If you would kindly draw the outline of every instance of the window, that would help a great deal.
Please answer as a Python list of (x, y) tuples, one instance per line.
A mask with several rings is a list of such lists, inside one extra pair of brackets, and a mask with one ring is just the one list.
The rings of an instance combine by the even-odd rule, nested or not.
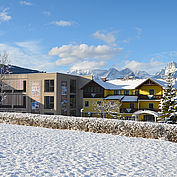
[(54, 109), (54, 96), (45, 96), (44, 99), (44, 109)]
[(76, 80), (72, 80), (71, 78), (70, 83), (70, 93), (76, 93)]
[(89, 101), (85, 101), (85, 107), (89, 107)]
[(149, 89), (149, 95), (154, 95), (154, 89)]
[(129, 90), (124, 90), (124, 95), (129, 95)]
[(26, 92), (26, 80), (24, 80), (23, 83), (23, 92)]
[(54, 113), (48, 112), (44, 112), (45, 115), (54, 115)]
[(119, 95), (119, 90), (114, 90), (113, 93), (115, 95)]
[(133, 109), (134, 109), (135, 105), (134, 107), (134, 103), (130, 103), (130, 108)]
[(76, 108), (76, 95), (70, 95), (70, 108)]
[(61, 81), (61, 95), (67, 95), (67, 81)]
[[(21, 105), (14, 105), (14, 108), (26, 108), (26, 96), (23, 96), (23, 104)], [(18, 96), (21, 97), (21, 95)]]
[(44, 83), (44, 89), (45, 87), (44, 91), (47, 92), (54, 92), (54, 80), (45, 80)]
[(139, 95), (139, 91), (135, 91), (135, 95)]
[(153, 109), (154, 108), (154, 104), (153, 103), (149, 103), (149, 109)]

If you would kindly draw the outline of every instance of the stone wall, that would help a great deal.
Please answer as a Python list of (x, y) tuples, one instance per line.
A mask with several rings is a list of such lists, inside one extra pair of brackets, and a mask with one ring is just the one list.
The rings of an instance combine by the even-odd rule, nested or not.
[(131, 121), (119, 120), (111, 119), (95, 118), (77, 117), (73, 117), (58, 115), (44, 115), (24, 113), (13, 113), (1, 112), (0, 115), (0, 123), (19, 124), (17, 125), (35, 126), (48, 128), (59, 129), (64, 129), (84, 131), (88, 132), (101, 133), (106, 133), (118, 135), (122, 135), (132, 137), (138, 137), (158, 139), (166, 140), (170, 141), (177, 142), (177, 125), (173, 125), (158, 123), (143, 122)]

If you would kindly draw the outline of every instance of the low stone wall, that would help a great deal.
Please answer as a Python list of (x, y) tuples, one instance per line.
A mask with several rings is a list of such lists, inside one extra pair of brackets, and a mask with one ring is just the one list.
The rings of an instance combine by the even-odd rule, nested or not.
[(162, 124), (158, 123), (143, 122), (129, 121), (110, 119), (96, 118), (74, 117), (65, 116), (59, 115), (44, 115), (24, 113), (13, 113), (1, 112), (0, 115), (0, 123), (18, 124), (19, 125), (33, 126), (49, 128), (58, 129), (64, 129), (84, 131), (88, 132), (101, 133), (105, 133), (118, 135), (122, 135), (132, 137), (138, 137), (158, 139), (166, 140), (174, 142), (177, 142), (177, 125)]

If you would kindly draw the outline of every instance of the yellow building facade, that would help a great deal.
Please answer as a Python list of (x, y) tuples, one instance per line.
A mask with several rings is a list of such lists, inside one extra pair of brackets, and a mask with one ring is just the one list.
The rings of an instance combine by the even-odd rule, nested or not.
[[(159, 110), (159, 106), (160, 100), (163, 94), (163, 90), (165, 85), (165, 81), (161, 81), (150, 79), (132, 79), (128, 80), (118, 79), (116, 80), (103, 82), (103, 81), (92, 80), (83, 87), (83, 104), (84, 116), (101, 117), (115, 118), (122, 119), (126, 119), (130, 120), (132, 119), (150, 121), (156, 121), (157, 115)], [(111, 103), (117, 105), (117, 109), (111, 110), (109, 115), (109, 110), (105, 110), (104, 105), (100, 106), (102, 104), (106, 102)], [(97, 108), (102, 109), (101, 114), (99, 109)]]

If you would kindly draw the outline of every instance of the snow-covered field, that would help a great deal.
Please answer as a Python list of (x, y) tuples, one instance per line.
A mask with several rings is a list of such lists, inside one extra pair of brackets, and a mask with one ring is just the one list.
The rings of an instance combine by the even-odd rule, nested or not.
[(79, 177), (100, 176), (141, 176), (146, 177), (150, 176), (169, 177), (177, 177), (177, 143), (168, 142), (168, 141), (126, 137), (122, 136), (107, 134), (100, 134), (67, 130), (50, 129), (37, 127), (32, 127), (4, 124), (0, 124), (0, 176), (8, 177), (25, 176), (75, 176)]

